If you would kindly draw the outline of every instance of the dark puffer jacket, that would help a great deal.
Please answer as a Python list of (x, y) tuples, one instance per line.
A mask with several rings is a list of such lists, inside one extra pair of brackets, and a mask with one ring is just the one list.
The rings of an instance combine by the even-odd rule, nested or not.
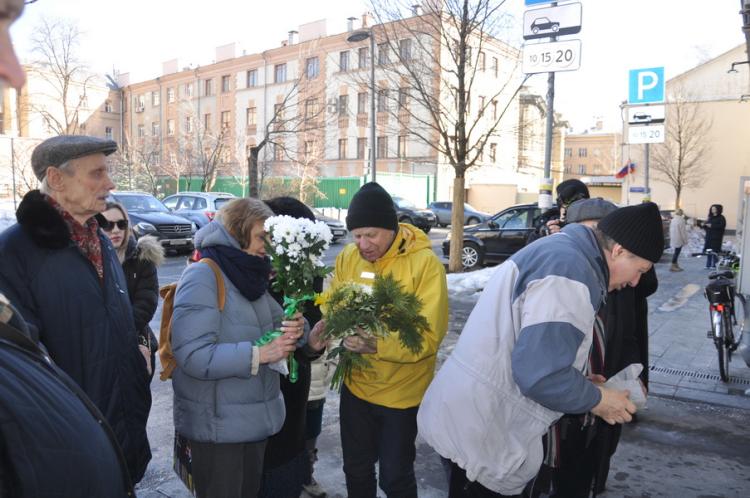
[[(722, 213), (723, 211), (723, 206), (719, 204), (711, 205), (708, 216), (708, 217), (703, 226), (706, 231), (704, 250), (710, 249), (716, 252), (721, 250), (726, 224), (726, 220)], [(712, 212), (713, 207), (717, 207), (717, 213), (715, 216)]]
[(56, 363), (78, 384), (104, 415), (111, 426), (125, 455), (132, 482), (139, 482), (152, 455), (145, 430), (151, 402), (146, 363), (137, 346), (137, 339), (123, 271), (109, 240), (100, 230), (104, 272), (103, 283), (99, 278), (93, 266), (74, 243), (63, 219), (38, 191), (32, 191), (25, 196), (17, 212), (18, 224), (11, 226), (0, 235), (0, 289), (17, 307), (28, 323), (31, 334), (45, 346)]
[(159, 288), (157, 268), (164, 260), (164, 250), (155, 237), (145, 236), (136, 241), (132, 236), (129, 240), (122, 267), (126, 278), (128, 293), (133, 310), (133, 316), (136, 330), (140, 336), (148, 340), (154, 350), (154, 338), (149, 324), (157, 309), (159, 294)]

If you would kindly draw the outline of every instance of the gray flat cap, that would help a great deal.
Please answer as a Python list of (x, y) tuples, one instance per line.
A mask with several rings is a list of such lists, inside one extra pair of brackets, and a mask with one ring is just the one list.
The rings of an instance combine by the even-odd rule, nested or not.
[(42, 181), (46, 174), (47, 168), (51, 166), (57, 167), (67, 161), (102, 152), (105, 156), (111, 154), (117, 150), (117, 145), (116, 141), (91, 136), (69, 135), (60, 135), (46, 140), (39, 144), (32, 153), (31, 161), (33, 170), (37, 178)]
[(589, 220), (600, 220), (608, 214), (616, 210), (617, 206), (612, 202), (599, 198), (592, 198), (579, 200), (571, 204), (568, 208), (566, 214), (566, 218), (568, 222), (573, 223)]

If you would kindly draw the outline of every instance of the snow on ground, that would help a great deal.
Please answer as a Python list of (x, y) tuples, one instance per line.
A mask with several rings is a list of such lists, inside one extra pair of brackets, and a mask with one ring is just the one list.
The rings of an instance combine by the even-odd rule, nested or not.
[(449, 296), (459, 298), (477, 298), (482, 291), (492, 275), (498, 267), (493, 266), (476, 271), (461, 273), (452, 273), (447, 275), (447, 283)]
[(1, 232), (16, 222), (15, 209), (14, 204), (12, 200), (4, 200), (0, 202), (0, 232)]

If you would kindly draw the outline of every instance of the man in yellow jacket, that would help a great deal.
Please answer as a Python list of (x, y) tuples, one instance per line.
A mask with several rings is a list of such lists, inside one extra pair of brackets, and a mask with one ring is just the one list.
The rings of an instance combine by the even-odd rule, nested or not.
[(382, 340), (357, 336), (348, 337), (343, 344), (348, 350), (364, 354), (372, 368), (354, 371), (342, 388), (340, 406), (340, 424), (344, 467), (348, 496), (359, 498), (374, 498), (376, 494), (375, 462), (379, 462), (379, 485), (388, 497), (417, 497), (414, 463), (416, 454), (415, 441), (417, 433), (416, 415), (424, 393), (433, 378), (438, 348), (447, 331), (448, 317), (447, 287), (444, 267), (432, 250), (429, 238), (420, 230), (409, 224), (399, 224), (392, 198), (379, 184), (373, 182), (364, 185), (354, 196), (350, 204), (346, 221), (354, 242), (346, 247), (337, 257), (332, 288), (346, 282), (372, 284), (375, 275), (391, 275), (404, 286), (406, 291), (415, 293), (423, 304), (422, 313), (430, 324), (430, 330), (424, 334), (423, 349), (418, 355), (401, 346), (395, 333)]

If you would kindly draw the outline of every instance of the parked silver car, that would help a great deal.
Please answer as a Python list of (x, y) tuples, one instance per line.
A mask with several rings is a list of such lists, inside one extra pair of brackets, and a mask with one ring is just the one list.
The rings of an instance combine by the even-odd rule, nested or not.
[(166, 197), (163, 201), (164, 205), (176, 214), (186, 218), (193, 222), (200, 228), (210, 222), (222, 205), (236, 197), (232, 193), (212, 192), (182, 192)]
[[(428, 208), (430, 210), (435, 214), (438, 226), (447, 226), (451, 223), (452, 209), (452, 202), (441, 201), (431, 202)], [(478, 211), (467, 203), (464, 203), (464, 225), (472, 225), (484, 222), (492, 216), (491, 214)]]

